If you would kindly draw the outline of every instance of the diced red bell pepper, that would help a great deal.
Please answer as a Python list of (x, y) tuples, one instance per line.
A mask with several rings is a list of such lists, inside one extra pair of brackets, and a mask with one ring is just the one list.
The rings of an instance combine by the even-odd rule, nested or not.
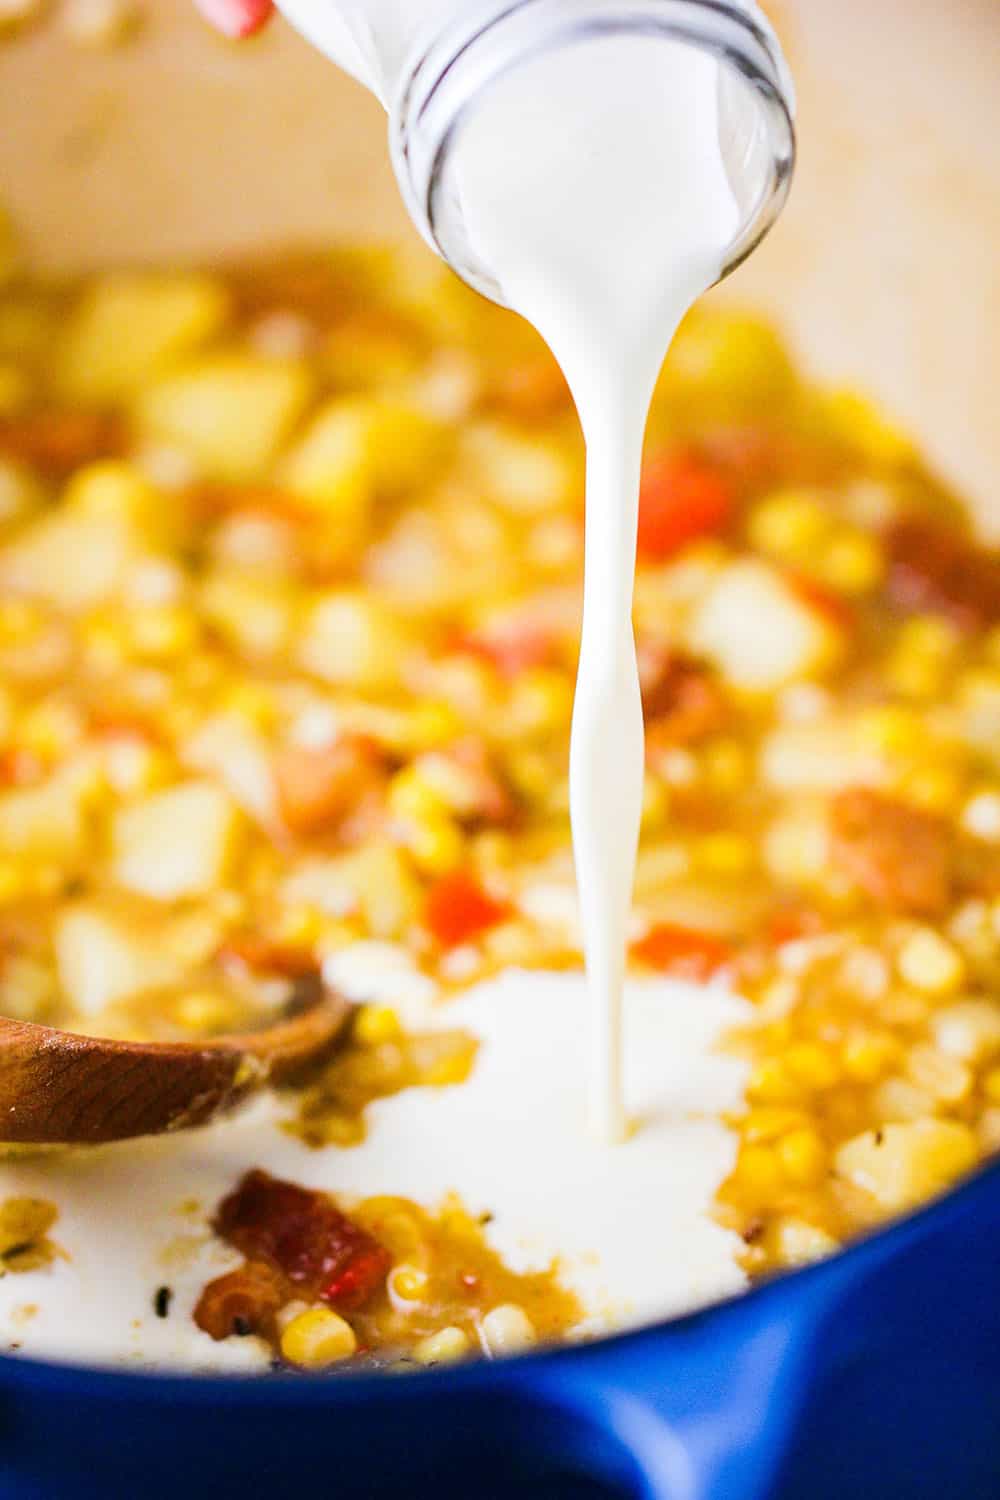
[(430, 889), (426, 897), (425, 923), (434, 938), (445, 948), (453, 948), (476, 938), (505, 919), (509, 912), (509, 907), (491, 896), (469, 872), (458, 871), (441, 878)]
[(726, 941), (711, 934), (668, 924), (661, 924), (651, 929), (632, 949), (634, 956), (644, 963), (662, 973), (699, 982), (707, 981), (733, 959), (733, 950)]
[(638, 556), (647, 561), (662, 561), (672, 556), (697, 537), (722, 533), (732, 520), (735, 507), (732, 492), (720, 473), (692, 454), (669, 454), (656, 459), (647, 469), (641, 486), (638, 531)]

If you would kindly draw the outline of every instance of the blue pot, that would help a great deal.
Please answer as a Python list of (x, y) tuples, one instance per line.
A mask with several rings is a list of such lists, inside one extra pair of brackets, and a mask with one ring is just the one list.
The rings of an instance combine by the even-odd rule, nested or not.
[(1000, 1170), (997, 1163), (936, 1204), (824, 1263), (782, 1278), (694, 1316), (588, 1346), (416, 1376), (220, 1379), (109, 1373), (0, 1358), (0, 1500), (245, 1500), (332, 1496), (349, 1500), (488, 1500), (501, 1496), (723, 1500), (1000, 1500)]

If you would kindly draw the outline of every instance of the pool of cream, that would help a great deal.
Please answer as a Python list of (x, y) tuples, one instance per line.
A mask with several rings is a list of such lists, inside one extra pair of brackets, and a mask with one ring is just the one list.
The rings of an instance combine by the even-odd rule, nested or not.
[[(211, 1235), (213, 1206), (252, 1165), (349, 1199), (395, 1193), (432, 1207), (454, 1191), (472, 1211), (492, 1213), (489, 1239), (515, 1266), (546, 1265), (555, 1256), (586, 1310), (581, 1337), (676, 1314), (738, 1290), (745, 1279), (737, 1264), (738, 1239), (712, 1221), (711, 1200), (735, 1157), (735, 1140), (719, 1118), (742, 1097), (743, 1065), (718, 1049), (720, 1034), (742, 1017), (745, 1004), (723, 989), (665, 981), (631, 983), (625, 998), (625, 1078), (632, 1132), (625, 1145), (609, 1146), (586, 1132), (586, 1000), (582, 976), (509, 972), (442, 1006), (401, 950), (363, 943), (332, 960), (330, 976), (355, 996), (394, 1004), (410, 1024), (464, 1026), (482, 1038), (476, 1068), (466, 1085), (442, 1089), (413, 1089), (370, 1106), (368, 1138), (358, 1148), (310, 1150), (279, 1127), (289, 1102), (262, 1098), (238, 1117), (195, 1134), (83, 1151), (12, 1157), (0, 1162), (0, 1197), (32, 1193), (54, 1202), (60, 1214), (51, 1236), (61, 1252), (49, 1268), (0, 1278), (0, 1348), (31, 1356), (103, 1364), (233, 1372), (267, 1367), (268, 1350), (253, 1337), (215, 1344), (195, 1327), (190, 1314), (203, 1284), (239, 1260)], [(158, 1287), (173, 1292), (165, 1319), (153, 1310)]]

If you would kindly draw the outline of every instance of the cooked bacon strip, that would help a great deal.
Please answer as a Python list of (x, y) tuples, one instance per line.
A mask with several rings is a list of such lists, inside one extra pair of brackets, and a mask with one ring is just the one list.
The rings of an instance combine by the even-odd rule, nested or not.
[(640, 646), (639, 659), (643, 709), (651, 741), (655, 745), (683, 745), (695, 743), (722, 729), (729, 717), (729, 706), (717, 676), (709, 665), (680, 651)]
[(914, 515), (901, 517), (888, 530), (886, 539), (889, 557), (888, 597), (899, 610), (940, 612), (948, 616), (963, 630), (978, 630), (1000, 622), (1000, 551), (985, 549), (959, 530)]
[(217, 1233), (252, 1262), (262, 1262), (282, 1274), (294, 1289), (289, 1295), (322, 1300), (343, 1311), (362, 1307), (382, 1285), (392, 1262), (388, 1252), (365, 1230), (358, 1226), (327, 1196), (275, 1178), (257, 1168), (245, 1175), (236, 1189), (220, 1205), (214, 1225)]
[(875, 791), (853, 787), (838, 794), (831, 804), (831, 857), (836, 868), (883, 908), (915, 915), (936, 916), (947, 910), (952, 898), (954, 882), (954, 838), (948, 821)]
[(63, 479), (79, 466), (103, 458), (120, 455), (127, 444), (122, 422), (112, 414), (89, 411), (38, 410), (0, 420), (0, 454), (37, 468), (45, 477), (55, 480)]

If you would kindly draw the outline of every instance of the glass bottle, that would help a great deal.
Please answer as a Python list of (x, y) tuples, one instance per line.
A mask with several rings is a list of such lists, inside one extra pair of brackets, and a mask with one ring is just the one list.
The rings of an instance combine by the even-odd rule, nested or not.
[(490, 268), (479, 259), (466, 232), (455, 147), (464, 123), (495, 81), (537, 54), (604, 36), (637, 36), (650, 46), (682, 43), (710, 53), (718, 63), (718, 114), (720, 150), (743, 221), (724, 255), (723, 276), (753, 251), (779, 214), (789, 188), (795, 157), (793, 88), (787, 65), (771, 26), (753, 0), (465, 0), (277, 0), (288, 19), (323, 52), (371, 89), (387, 109), (392, 161), (409, 213), (425, 239), (467, 282), (497, 302), (505, 301)]

